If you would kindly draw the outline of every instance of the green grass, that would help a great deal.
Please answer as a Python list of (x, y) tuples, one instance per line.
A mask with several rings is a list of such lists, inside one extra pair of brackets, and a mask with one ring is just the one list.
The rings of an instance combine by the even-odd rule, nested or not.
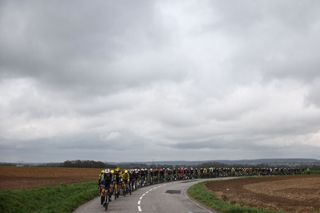
[(92, 182), (88, 183), (84, 183), (72, 184), (67, 185), (63, 184), (59, 186), (53, 187), (48, 187), (35, 189), (25, 190), (4, 190), (0, 191), (0, 212), (3, 213), (69, 213), (76, 209), (79, 206), (87, 201), (92, 199), (97, 195), (98, 191), (96, 182)]
[(320, 169), (311, 169), (310, 171), (310, 175), (320, 175)]
[(206, 182), (202, 182), (191, 186), (188, 190), (188, 195), (192, 198), (210, 208), (213, 209), (217, 210), (218, 212), (231, 213), (272, 213), (274, 212), (270, 211), (259, 209), (248, 207), (241, 206), (237, 204), (232, 204), (223, 200), (218, 198), (214, 193), (209, 191), (206, 186)]

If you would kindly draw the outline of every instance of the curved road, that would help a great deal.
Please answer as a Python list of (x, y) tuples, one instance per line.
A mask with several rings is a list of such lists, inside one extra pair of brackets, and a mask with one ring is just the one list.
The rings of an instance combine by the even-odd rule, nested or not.
[[(115, 202), (114, 200), (110, 203), (109, 208), (107, 212), (114, 213), (130, 213), (134, 212), (161, 213), (168, 213), (172, 212), (177, 213), (212, 213), (213, 211), (207, 209), (201, 206), (188, 198), (186, 191), (188, 187), (194, 184), (205, 180), (190, 180), (188, 181), (181, 181), (165, 183), (157, 185), (154, 185), (142, 188), (125, 197), (121, 196)], [(94, 199), (76, 209), (73, 213), (94, 213), (105, 212), (103, 207), (100, 204), (99, 196)], [(218, 181), (218, 178), (214, 179)]]

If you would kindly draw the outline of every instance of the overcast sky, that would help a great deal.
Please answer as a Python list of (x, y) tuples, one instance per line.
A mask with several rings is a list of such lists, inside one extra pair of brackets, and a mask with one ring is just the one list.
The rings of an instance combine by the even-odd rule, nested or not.
[(308, 158), (320, 158), (320, 2), (316, 0), (214, 1), (172, 1), (131, 0), (97, 1), (8, 1), (0, 0), (0, 161), (50, 162), (77, 159), (88, 159), (108, 161), (202, 160), (303, 157)]

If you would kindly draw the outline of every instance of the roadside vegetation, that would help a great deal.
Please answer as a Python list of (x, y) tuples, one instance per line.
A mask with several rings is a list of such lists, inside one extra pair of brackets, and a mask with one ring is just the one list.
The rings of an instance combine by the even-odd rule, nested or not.
[(248, 207), (241, 206), (237, 204), (232, 204), (217, 197), (214, 193), (209, 191), (206, 186), (206, 182), (202, 182), (191, 186), (188, 190), (188, 195), (193, 199), (210, 208), (215, 210), (219, 212), (230, 213), (273, 213), (275, 212), (265, 210)]
[(67, 184), (62, 184), (58, 186), (24, 190), (0, 190), (0, 212), (13, 213), (23, 213), (27, 212), (38, 213), (69, 213), (76, 209), (80, 205), (92, 199), (97, 196), (97, 186), (96, 182), (91, 182), (87, 183)]
[(318, 169), (311, 169), (309, 173), (306, 174), (315, 175), (320, 175), (320, 168)]

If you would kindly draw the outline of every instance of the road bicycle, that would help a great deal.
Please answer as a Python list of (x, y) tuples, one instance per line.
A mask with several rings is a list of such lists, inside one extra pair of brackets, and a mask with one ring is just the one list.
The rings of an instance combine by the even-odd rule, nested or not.
[(108, 209), (109, 204), (110, 200), (109, 195), (110, 191), (110, 187), (109, 189), (104, 186), (105, 185), (100, 185), (100, 190), (101, 188), (100, 195), (101, 206), (102, 204), (105, 209), (106, 212)]
[(127, 196), (125, 195), (129, 193), (131, 196), (131, 190), (132, 192), (131, 187), (129, 183), (129, 181), (123, 181), (122, 184), (123, 195), (125, 196)]
[(120, 187), (121, 187), (120, 183), (115, 183), (114, 186), (114, 193), (115, 201), (118, 197), (119, 199), (120, 191)]

